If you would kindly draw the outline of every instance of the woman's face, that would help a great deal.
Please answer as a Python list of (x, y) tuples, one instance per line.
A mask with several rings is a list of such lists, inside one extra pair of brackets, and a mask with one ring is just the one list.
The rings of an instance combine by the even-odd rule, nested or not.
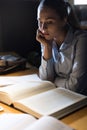
[(61, 19), (55, 11), (55, 10), (52, 9), (47, 7), (44, 7), (40, 8), (39, 6), (37, 14), (38, 26), (39, 29), (45, 38), (46, 39), (48, 40), (52, 40), (59, 37), (62, 33), (64, 30), (63, 29), (66, 23), (65, 24), (65, 20)]

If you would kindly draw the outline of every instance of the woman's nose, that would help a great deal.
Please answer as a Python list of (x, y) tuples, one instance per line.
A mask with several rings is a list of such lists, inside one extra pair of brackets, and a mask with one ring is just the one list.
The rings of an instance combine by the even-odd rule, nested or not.
[(42, 25), (41, 23), (40, 29), (43, 33), (47, 28), (47, 26), (44, 22)]

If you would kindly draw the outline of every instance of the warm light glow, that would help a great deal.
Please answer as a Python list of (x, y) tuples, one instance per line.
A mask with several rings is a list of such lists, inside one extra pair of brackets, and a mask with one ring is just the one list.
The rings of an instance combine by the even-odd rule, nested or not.
[(77, 4), (81, 5), (79, 4), (83, 5), (81, 4), (87, 4), (87, 0), (74, 0), (74, 4), (76, 5)]

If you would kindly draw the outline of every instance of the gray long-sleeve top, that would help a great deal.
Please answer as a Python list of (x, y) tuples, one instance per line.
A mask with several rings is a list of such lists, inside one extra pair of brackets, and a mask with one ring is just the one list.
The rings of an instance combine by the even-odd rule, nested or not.
[(65, 40), (60, 47), (59, 49), (54, 41), (53, 43), (52, 54), (52, 58), (46, 61), (43, 58), (43, 56), (44, 46), (41, 47), (42, 51), (41, 66), (40, 64), (39, 71), (39, 75), (41, 79), (45, 80), (49, 80), (54, 82), (57, 87), (63, 87), (67, 89), (69, 89), (73, 91), (87, 95), (87, 33), (80, 30), (75, 31), (71, 28), (70, 28), (65, 39)]

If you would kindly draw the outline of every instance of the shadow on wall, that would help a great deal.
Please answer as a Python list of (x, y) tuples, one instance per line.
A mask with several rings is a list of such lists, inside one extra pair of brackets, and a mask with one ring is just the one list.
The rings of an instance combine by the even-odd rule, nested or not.
[(38, 11), (36, 11), (38, 3), (32, 0), (0, 0), (0, 52), (9, 51), (14, 51), (21, 55), (26, 57), (29, 52), (31, 51), (35, 51), (39, 53), (40, 51), (40, 45), (36, 40), (36, 31), (37, 27), (36, 12)]

